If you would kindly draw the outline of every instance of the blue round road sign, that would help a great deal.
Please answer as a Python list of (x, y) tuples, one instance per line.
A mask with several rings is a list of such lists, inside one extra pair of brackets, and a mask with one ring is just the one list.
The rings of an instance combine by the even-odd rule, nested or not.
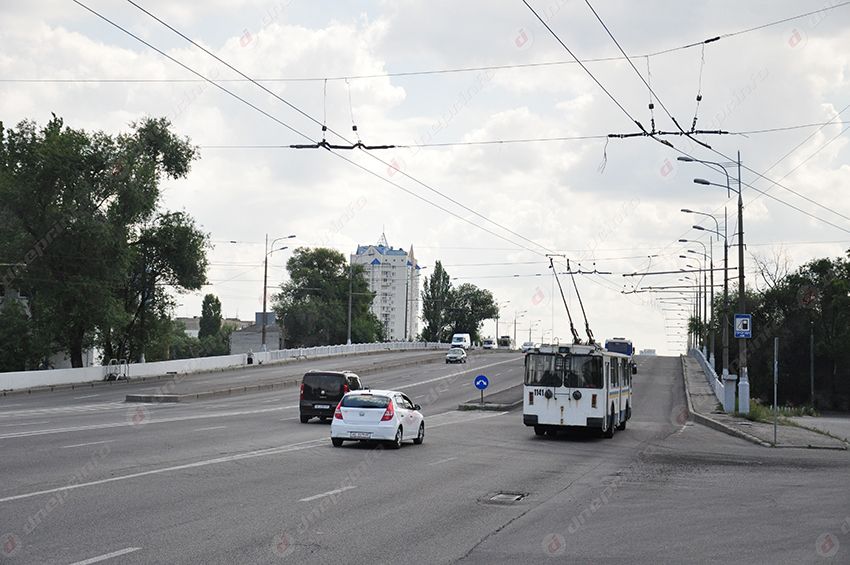
[(474, 384), (477, 389), (482, 390), (486, 389), (489, 385), (489, 381), (487, 377), (483, 375), (479, 375), (474, 379)]

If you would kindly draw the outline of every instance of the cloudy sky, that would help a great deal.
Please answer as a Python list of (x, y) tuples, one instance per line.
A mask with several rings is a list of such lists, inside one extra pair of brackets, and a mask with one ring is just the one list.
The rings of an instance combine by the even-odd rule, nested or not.
[[(736, 231), (735, 204), (721, 188), (694, 185), (694, 176), (725, 184), (723, 173), (676, 160), (683, 152), (700, 159), (725, 162), (740, 150), (744, 166), (745, 235), (748, 283), (758, 284), (753, 256), (796, 266), (816, 257), (842, 255), (850, 245), (850, 159), (845, 132), (850, 101), (850, 6), (837, 1), (590, 2), (613, 34), (656, 94), (654, 118), (658, 130), (675, 131), (667, 110), (687, 129), (694, 119), (697, 92), (701, 91), (697, 128), (731, 133), (698, 137), (717, 153), (679, 136), (666, 137), (674, 149), (645, 137), (605, 140), (605, 134), (637, 132), (633, 119), (650, 128), (649, 91), (584, 1), (529, 0), (545, 22), (579, 59), (596, 59), (585, 66), (618, 103), (614, 103), (521, 1), (420, 1), (212, 0), (205, 3), (139, 0), (139, 4), (290, 104), (257, 87), (127, 2), (84, 0), (84, 4), (242, 99), (209, 84), (71, 0), (1, 0), (0, 120), (9, 125), (28, 118), (43, 124), (53, 111), (73, 127), (117, 133), (144, 116), (165, 116), (201, 150), (189, 178), (164, 185), (163, 208), (191, 212), (212, 238), (210, 283), (202, 293), (178, 296), (177, 315), (198, 315), (203, 292), (219, 295), (226, 315), (249, 319), (261, 308), (263, 239), (296, 234), (293, 246), (331, 246), (349, 255), (358, 244), (376, 242), (383, 229), (391, 245), (414, 249), (422, 266), (440, 259), (454, 278), (490, 289), (504, 305), (499, 334), (518, 317), (519, 340), (527, 339), (531, 323), (535, 340), (570, 336), (545, 253), (566, 254), (575, 268), (606, 273), (576, 277), (595, 336), (627, 335), (639, 345), (667, 353), (679, 350), (675, 313), (648, 293), (622, 294), (636, 285), (681, 285), (677, 277), (622, 277), (624, 273), (686, 268), (679, 256), (701, 245), (677, 243), (680, 238), (711, 242), (693, 223), (714, 227), (711, 219), (680, 213), (683, 207), (719, 215), (729, 207), (729, 235)], [(276, 147), (322, 138), (320, 124), (352, 140), (352, 118), (364, 143), (406, 146), (373, 152), (300, 150)], [(282, 282), (289, 250), (271, 255), (270, 283)], [(533, 143), (477, 144), (469, 142), (570, 137)], [(562, 278), (570, 306), (579, 314), (571, 281)], [(833, 9), (765, 27), (761, 26), (824, 8)], [(721, 264), (722, 246), (714, 245), (715, 264)], [(484, 335), (496, 335), (493, 322), (485, 323)], [(681, 49), (720, 35), (720, 41)], [(473, 68), (464, 72), (405, 74)]]

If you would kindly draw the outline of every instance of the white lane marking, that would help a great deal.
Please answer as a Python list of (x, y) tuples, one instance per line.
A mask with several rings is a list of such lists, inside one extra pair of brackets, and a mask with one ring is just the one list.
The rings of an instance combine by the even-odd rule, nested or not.
[(105, 402), (94, 404), (83, 404), (75, 406), (49, 407), (27, 409), (25, 410), (14, 410), (6, 412), (0, 412), (0, 418), (6, 418), (57, 414), (68, 413), (75, 413), (120, 409), (127, 405), (123, 402), (117, 401), (115, 402)]
[(451, 457), (429, 463), (427, 464), (430, 466), (437, 465), (451, 461), (457, 459), (457, 457)]
[(99, 441), (76, 444), (71, 445), (61, 446), (62, 449), (71, 448), (81, 447), (109, 443), (116, 440), (102, 440), (104, 441)]
[(39, 421), (35, 422), (24, 422), (9, 424), (4, 424), (0, 425), (0, 427), (13, 427), (31, 425), (35, 425), (46, 424), (50, 422), (48, 421)]
[(496, 362), (489, 364), (471, 368), (463, 371), (456, 372), (446, 375), (414, 383), (407, 384), (397, 388), (394, 390), (403, 390), (417, 386), (451, 378), (457, 377), (464, 374), (480, 371), (482, 369), (511, 362), (516, 362), (518, 359), (509, 359), (502, 361)]
[(321, 438), (278, 447), (264, 449), (185, 464), (108, 478), (84, 483), (70, 484), (65, 486), (1, 498), (0, 503), (29, 498), (37, 496), (103, 484), (146, 476), (200, 467), (258, 457), (279, 454), (317, 447), (326, 444), (328, 438)]
[[(275, 455), (325, 446), (327, 442), (327, 437), (295, 443), (290, 445), (264, 449), (186, 464), (125, 475), (85, 483), (81, 483), (1, 498), (0, 503), (29, 498), (47, 494), (108, 483), (181, 470), (201, 467), (251, 458)], [(462, 414), (462, 419), (434, 424), (429, 424), (428, 429), (434, 428), (457, 423), (464, 423), (508, 414), (508, 412), (497, 412), (473, 417), (467, 416), (465, 412), (449, 411), (431, 417), (432, 421), (436, 416), (443, 416), (451, 414)]]
[(101, 395), (99, 394), (89, 394), (91, 395), (86, 395), (74, 397), (74, 399), (83, 399), (96, 397)]
[(219, 426), (215, 426), (200, 428), (194, 430), (192, 430), (196, 432), (214, 430), (227, 428), (227, 426), (225, 425), (221, 425)]
[(138, 547), (130, 547), (124, 549), (94, 557), (81, 561), (75, 562), (70, 565), (88, 565), (124, 555), (140, 550), (142, 549)]
[(353, 489), (358, 487), (354, 485), (352, 485), (337, 489), (336, 489), (323, 493), (304, 498), (299, 500), (299, 502), (308, 502), (329, 496)]
[(119, 422), (60, 428), (0, 434), (0, 439), (12, 439), (22, 437), (28, 437), (51, 434), (121, 427), (134, 427), (143, 428), (154, 424), (203, 419), (258, 414), (289, 409), (298, 408), (298, 405), (286, 406), (262, 409), (226, 412), (211, 414), (202, 414), (178, 417), (156, 419), (152, 419), (139, 426), (135, 426), (129, 422)]

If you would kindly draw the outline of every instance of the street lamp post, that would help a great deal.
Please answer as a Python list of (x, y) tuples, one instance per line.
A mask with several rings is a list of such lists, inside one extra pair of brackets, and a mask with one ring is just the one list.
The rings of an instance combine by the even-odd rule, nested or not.
[(517, 321), (518, 317), (523, 317), (527, 311), (515, 311), (514, 326), (514, 347), (518, 346), (517, 345)]
[(496, 331), (495, 340), (498, 348), (499, 337), (499, 331), (500, 308), (510, 303), (510, 300), (509, 300), (497, 305), (497, 314), (495, 319)]
[[(703, 267), (709, 262), (709, 269), (711, 273), (711, 289), (703, 293), (703, 312), (703, 323), (706, 328), (708, 325), (708, 297), (711, 296), (711, 300), (713, 303), (713, 290), (714, 286), (713, 279), (713, 262), (708, 254), (706, 253), (707, 249), (704, 243), (697, 241), (692, 241), (690, 242), (700, 244), (703, 248), (704, 252), (701, 253), (697, 251), (689, 249), (686, 251), (689, 253), (700, 255), (704, 258)], [(708, 283), (706, 271), (707, 270), (703, 269), (703, 288), (707, 289)], [(704, 354), (708, 359), (708, 354), (704, 350)], [(705, 335), (704, 337), (704, 349), (705, 347)], [(689, 241), (687, 240), (679, 240), (682, 241)]]
[(528, 341), (531, 342), (532, 340), (532, 330), (534, 329), (535, 325), (541, 322), (540, 320), (529, 321), (529, 336)]
[(728, 254), (727, 221), (724, 209), (724, 233), (720, 233), (719, 230), (715, 231), (697, 225), (691, 226), (695, 229), (701, 231), (708, 231), (715, 234), (719, 237), (723, 237), (724, 249), (724, 283), (723, 300), (722, 361), (722, 375), (729, 375), (729, 314), (728, 291)]
[[(744, 266), (744, 240), (741, 162), (740, 151), (738, 151), (736, 163), (738, 187), (736, 191), (738, 196), (738, 283), (738, 308), (741, 314), (746, 313), (745, 279)], [(747, 361), (747, 343), (746, 338), (739, 338), (739, 358), (738, 411), (746, 415), (749, 411), (749, 385)], [(725, 165), (710, 161), (698, 161), (704, 163), (718, 167), (725, 173), (727, 182), (725, 187), (701, 178), (694, 179), (694, 183), (706, 186), (716, 186), (727, 189), (727, 194), (734, 190), (731, 186), (731, 180)], [(686, 160), (697, 161), (691, 158), (679, 157), (679, 160)]]
[(296, 237), (295, 235), (291, 235), (274, 239), (271, 244), (272, 250), (269, 250), (268, 234), (266, 234), (265, 243), (264, 269), (263, 292), (262, 325), (262, 335), (261, 340), (262, 350), (266, 352), (266, 336), (267, 316), (266, 312), (267, 308), (268, 269), (268, 259), (269, 255), (276, 251), (287, 249), (287, 247), (284, 247), (276, 249), (273, 248), (276, 242), (283, 239), (291, 239)]
[[(713, 262), (713, 246), (714, 234), (710, 238), (709, 250), (710, 276), (711, 291), (710, 296), (710, 344), (709, 346), (710, 352), (708, 357), (710, 365), (715, 369), (715, 330), (714, 328), (716, 319), (715, 314), (713, 297), (714, 291), (714, 279), (713, 275), (714, 271)], [(719, 230), (719, 221), (711, 214), (682, 208), (681, 212), (706, 216), (710, 218), (714, 221), (716, 228), (715, 234), (724, 239), (724, 246), (726, 243), (726, 239), (725, 235), (721, 236)], [(679, 242), (691, 242), (694, 240), (680, 239)], [(724, 264), (724, 272), (728, 274), (728, 270)]]

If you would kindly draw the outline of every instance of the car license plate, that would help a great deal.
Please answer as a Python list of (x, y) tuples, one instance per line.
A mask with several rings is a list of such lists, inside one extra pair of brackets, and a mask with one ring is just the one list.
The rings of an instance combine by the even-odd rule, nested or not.
[(330, 405), (324, 404), (318, 404), (314, 405), (315, 410), (316, 409), (329, 409), (330, 407)]
[(350, 432), (350, 437), (353, 439), (367, 439), (371, 438), (371, 432)]

